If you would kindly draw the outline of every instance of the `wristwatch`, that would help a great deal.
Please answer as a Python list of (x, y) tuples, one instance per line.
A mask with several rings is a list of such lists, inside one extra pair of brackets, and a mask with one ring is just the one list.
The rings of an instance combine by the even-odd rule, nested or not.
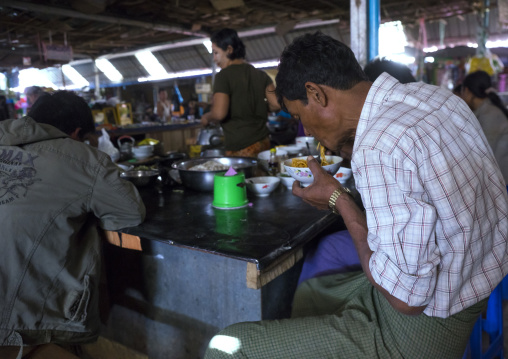
[(351, 193), (351, 192), (348, 188), (344, 187), (341, 188), (343, 189), (338, 188), (334, 191), (330, 197), (328, 204), (329, 208), (331, 209), (334, 214), (340, 214), (337, 210), (335, 206), (337, 200), (340, 195), (344, 193)]

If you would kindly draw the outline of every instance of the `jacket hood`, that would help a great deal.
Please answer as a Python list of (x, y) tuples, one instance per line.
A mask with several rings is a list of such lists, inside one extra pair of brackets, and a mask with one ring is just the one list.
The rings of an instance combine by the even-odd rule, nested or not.
[(0, 145), (5, 146), (15, 146), (52, 139), (70, 137), (55, 127), (47, 124), (41, 124), (36, 122), (31, 117), (26, 116), (20, 119), (13, 119), (0, 121)]

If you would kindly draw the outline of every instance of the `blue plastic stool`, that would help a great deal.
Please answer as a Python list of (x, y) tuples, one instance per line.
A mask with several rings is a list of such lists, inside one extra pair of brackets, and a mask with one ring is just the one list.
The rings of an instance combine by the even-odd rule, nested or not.
[[(485, 313), (477, 321), (474, 327), (465, 353), (462, 359), (479, 359), (504, 358), (503, 353), (503, 312), (502, 308), (503, 294), (508, 293), (504, 288), (508, 289), (508, 275), (494, 290), (490, 295)], [(485, 349), (483, 345), (483, 332), (488, 334), (488, 345)]]
[(507, 300), (508, 298), (508, 276), (503, 279), (504, 280), (500, 283), (502, 290), (502, 298), (503, 300)]

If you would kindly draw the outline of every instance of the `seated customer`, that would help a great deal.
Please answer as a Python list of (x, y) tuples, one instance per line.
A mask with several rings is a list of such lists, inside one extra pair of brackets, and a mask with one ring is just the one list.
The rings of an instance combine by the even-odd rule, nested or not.
[(115, 230), (140, 224), (145, 217), (145, 208), (135, 187), (130, 183), (119, 178), (119, 171), (108, 155), (82, 142), (86, 136), (95, 132), (91, 111), (85, 101), (73, 93), (61, 91), (38, 99), (26, 117), (0, 122), (0, 225), (2, 229), (0, 259), (0, 358), (6, 346), (27, 346), (51, 343), (79, 344), (96, 340), (99, 328), (98, 291), (101, 251), (99, 229)]
[[(312, 247), (307, 251), (298, 284), (310, 278), (349, 271), (356, 269), (361, 269), (361, 265), (350, 235), (348, 231), (344, 230), (327, 235), (318, 240), (316, 245)], [(373, 82), (383, 73), (387, 73), (397, 80), (401, 83), (406, 83), (417, 82), (410, 70), (406, 65), (389, 60), (379, 58), (370, 62), (364, 67), (364, 71), (370, 81)], [(349, 162), (350, 154), (352, 148), (347, 150), (343, 146), (342, 153), (346, 158), (344, 162)]]
[(204, 102), (200, 102), (197, 96), (193, 95), (189, 101), (184, 107), (185, 108), (184, 113), (182, 117), (189, 120), (192, 119), (200, 119), (201, 117), (201, 110), (202, 108), (204, 113), (208, 106), (210, 105)]
[(461, 96), (477, 117), (487, 140), (490, 145), (502, 172), (506, 184), (508, 185), (508, 111), (492, 85), (491, 77), (484, 71), (477, 71), (467, 75), (464, 79), (461, 90)]
[(339, 153), (346, 144), (352, 148), (351, 164), (356, 188), (361, 196), (365, 212), (361, 209), (335, 178), (323, 170), (314, 157), (309, 156), (307, 160), (315, 181), (303, 189), (297, 180), (293, 185), (292, 193), (317, 208), (340, 214), (351, 236), (362, 270), (313, 278), (301, 283), (295, 294), (291, 319), (238, 323), (225, 328), (211, 340), (205, 358), (458, 358), (463, 354), (472, 329), (490, 294), (508, 272), (508, 196), (501, 173), (484, 136), (471, 136), (481, 131), (477, 120), (466, 104), (448, 90), (422, 83), (401, 84), (385, 72), (374, 82), (370, 82), (349, 48), (337, 40), (318, 32), (297, 37), (282, 53), (276, 78), (276, 93), (280, 103), (293, 117), (301, 120), (306, 130), (328, 149)]
[(41, 87), (35, 86), (30, 86), (32, 87), (27, 87), (24, 92), (26, 96), (27, 100), (27, 103), (29, 108), (33, 106), (38, 99), (42, 96), (47, 94)]

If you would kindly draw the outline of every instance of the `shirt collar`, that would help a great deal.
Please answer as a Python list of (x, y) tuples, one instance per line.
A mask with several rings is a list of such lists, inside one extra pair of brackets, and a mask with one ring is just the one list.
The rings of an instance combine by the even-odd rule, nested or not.
[(365, 101), (362, 110), (356, 131), (355, 142), (353, 149), (354, 152), (359, 141), (358, 140), (368, 126), (369, 123), (384, 102), (388, 101), (389, 96), (393, 91), (394, 87), (399, 83), (395, 78), (386, 73), (382, 73), (373, 83), (368, 93)]

